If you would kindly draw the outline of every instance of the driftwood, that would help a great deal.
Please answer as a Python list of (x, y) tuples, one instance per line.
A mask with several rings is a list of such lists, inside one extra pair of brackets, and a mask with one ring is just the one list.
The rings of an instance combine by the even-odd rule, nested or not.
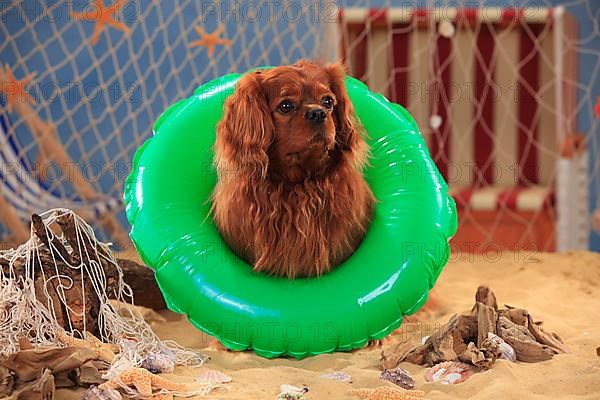
[(19, 351), (10, 355), (2, 362), (2, 366), (9, 369), (19, 381), (28, 382), (33, 380), (42, 373), (45, 369), (50, 369), (54, 374), (58, 373), (71, 371), (79, 367), (86, 362), (96, 358), (96, 354), (90, 349), (83, 347), (42, 347), (32, 349)]
[(476, 303), (477, 323), (478, 328), (477, 342), (477, 346), (481, 347), (484, 341), (487, 340), (489, 332), (496, 334), (497, 328), (496, 328), (498, 316), (495, 309), (489, 306), (482, 303)]
[[(503, 353), (501, 346), (511, 345), (517, 360), (525, 362), (537, 362), (547, 360), (556, 354), (569, 352), (567, 348), (557, 334), (545, 332), (526, 310), (512, 307), (499, 310), (495, 295), (489, 287), (483, 286), (478, 288), (475, 298), (476, 302), (470, 313), (454, 316), (443, 326), (426, 339), (424, 343), (416, 346), (405, 343), (382, 352), (381, 363), (382, 368), (395, 368), (399, 362), (406, 361), (420, 365), (431, 366), (444, 361), (463, 361), (488, 370)], [(495, 335), (501, 339), (500, 343), (491, 339)]]
[(156, 282), (154, 275), (154, 271), (149, 267), (127, 259), (117, 258), (117, 262), (123, 271), (123, 280), (132, 288), (134, 295), (134, 300), (136, 305), (156, 310), (163, 310), (167, 308), (164, 298)]
[(3, 399), (7, 397), (12, 393), (14, 385), (14, 377), (8, 369), (0, 365), (0, 399)]
[[(104, 249), (90, 242), (86, 236), (77, 233), (72, 216), (66, 215), (56, 220), (68, 247), (55, 235), (48, 235), (48, 228), (39, 215), (33, 214), (31, 220), (33, 232), (41, 243), (32, 256), (33, 270), (36, 274), (34, 283), (36, 296), (41, 303), (52, 309), (62, 327), (69, 331), (73, 328), (80, 331), (84, 331), (83, 318), (81, 314), (85, 315), (86, 329), (93, 334), (98, 334), (97, 319), (100, 307), (100, 301), (89, 279), (82, 280), (81, 271), (70, 267), (88, 259), (96, 260), (102, 265), (106, 281), (106, 292), (110, 298), (116, 298), (119, 279), (118, 270), (109, 261), (111, 255)], [(149, 268), (130, 260), (118, 259), (117, 262), (123, 271), (123, 280), (132, 287), (136, 304), (157, 310), (166, 308), (163, 297), (154, 279), (154, 272)], [(25, 259), (14, 261), (12, 268), (17, 277), (25, 275)], [(6, 259), (0, 257), (0, 266), (7, 269), (9, 264)], [(60, 276), (53, 279), (48, 278), (57, 276), (57, 270)], [(65, 298), (66, 306), (60, 299)]]
[(495, 295), (491, 289), (487, 286), (480, 286), (477, 290), (475, 297), (476, 304), (481, 303), (493, 308), (494, 310), (498, 310), (497, 301)]
[(472, 342), (469, 343), (466, 350), (458, 356), (458, 359), (464, 362), (472, 364), (483, 369), (489, 369), (502, 354), (500, 347), (490, 339), (485, 339), (481, 345), (477, 346)]
[(101, 377), (109, 367), (108, 363), (98, 360), (94, 351), (85, 347), (56, 347), (52, 346), (23, 350), (13, 353), (0, 363), (0, 398), (19, 400), (27, 399), (36, 400), (49, 400), (54, 398), (54, 388), (86, 387), (93, 384), (100, 384), (107, 381)]
[(500, 317), (497, 325), (498, 335), (515, 350), (517, 360), (525, 362), (536, 362), (548, 360), (555, 354), (548, 346), (538, 343), (526, 327), (517, 324), (505, 317)]
[[(416, 364), (431, 366), (443, 361), (452, 360), (457, 360), (459, 356), (467, 350), (467, 345), (477, 337), (477, 322), (476, 318), (470, 315), (454, 315), (446, 325), (426, 339), (424, 344), (411, 348), (404, 348), (405, 353), (395, 357), (389, 355), (385, 356), (385, 350), (383, 357), (397, 359), (397, 363), (401, 361), (407, 361)], [(386, 368), (392, 368), (397, 365), (394, 365)]]
[(46, 369), (33, 381), (20, 383), (14, 386), (12, 393), (3, 400), (51, 400), (55, 399), (55, 381), (54, 376), (50, 370)]

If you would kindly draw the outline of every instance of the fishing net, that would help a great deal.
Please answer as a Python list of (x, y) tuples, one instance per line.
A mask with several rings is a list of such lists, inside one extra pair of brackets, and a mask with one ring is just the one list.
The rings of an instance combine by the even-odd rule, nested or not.
[[(0, 358), (19, 351), (20, 340), (26, 337), (34, 346), (55, 345), (64, 345), (68, 338), (86, 339), (91, 334), (96, 335), (102, 342), (114, 344), (119, 350), (104, 378), (111, 379), (128, 369), (142, 366), (147, 357), (160, 355), (169, 359), (176, 365), (201, 366), (206, 359), (201, 353), (184, 348), (173, 341), (161, 340), (153, 331), (150, 326), (134, 308), (134, 298), (130, 286), (123, 281), (123, 273), (108, 245), (97, 240), (92, 227), (70, 209), (54, 209), (32, 218), (31, 238), (16, 249), (0, 251)], [(136, 396), (136, 392), (123, 385), (129, 395)], [(204, 387), (193, 394), (205, 393), (209, 388)], [(62, 234), (55, 233), (60, 227)]]

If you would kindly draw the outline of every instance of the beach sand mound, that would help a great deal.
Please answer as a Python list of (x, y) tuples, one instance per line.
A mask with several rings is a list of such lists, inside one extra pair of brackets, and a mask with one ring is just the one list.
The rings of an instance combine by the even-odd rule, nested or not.
[[(493, 288), (501, 307), (505, 304), (525, 308), (538, 320), (543, 321), (543, 329), (559, 334), (571, 353), (555, 355), (552, 359), (537, 363), (514, 363), (502, 359), (496, 361), (491, 369), (474, 375), (463, 383), (452, 385), (426, 382), (424, 376), (427, 368), (404, 362), (398, 365), (411, 373), (415, 381), (415, 389), (425, 391), (425, 399), (487, 399), (491, 400), (554, 399), (600, 400), (600, 358), (596, 353), (600, 340), (600, 254), (584, 252), (557, 254), (522, 252), (506, 252), (500, 256), (494, 253), (485, 256), (455, 255), (441, 275), (434, 291), (438, 304), (437, 312), (425, 315), (421, 323), (406, 323), (393, 335), (384, 340), (384, 346), (406, 339), (419, 341), (447, 322), (452, 315), (470, 310), (473, 305), (475, 290), (481, 285), (488, 285)], [(212, 358), (202, 368), (177, 368), (174, 373), (166, 376), (182, 382), (191, 382), (206, 369), (222, 371), (234, 379), (225, 385), (227, 389), (216, 389), (203, 399), (275, 399), (282, 383), (310, 389), (306, 396), (310, 399), (358, 399), (349, 393), (354, 389), (394, 385), (379, 378), (381, 347), (373, 346), (350, 353), (336, 353), (307, 358), (302, 360), (284, 359), (267, 360), (248, 352), (239, 353), (219, 350), (213, 339), (199, 332), (184, 317), (165, 311), (166, 322), (155, 322), (151, 325), (162, 339), (172, 339), (184, 346), (200, 349)], [(341, 370), (351, 376), (351, 382), (343, 382), (325, 378), (320, 375)], [(58, 390), (58, 399), (76, 399), (81, 392)]]

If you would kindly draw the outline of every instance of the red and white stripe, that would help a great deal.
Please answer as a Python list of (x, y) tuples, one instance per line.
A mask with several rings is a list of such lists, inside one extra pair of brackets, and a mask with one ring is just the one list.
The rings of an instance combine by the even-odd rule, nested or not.
[[(489, 7), (481, 9), (394, 9), (345, 8), (339, 10), (342, 57), (354, 76), (362, 80), (372, 89), (405, 106), (417, 120), (440, 172), (447, 179), (459, 205), (480, 209), (499, 209), (532, 210), (552, 203), (557, 155), (556, 151), (557, 133), (552, 31), (554, 10), (538, 8), (506, 9)], [(454, 35), (448, 39), (437, 34), (438, 25), (444, 20), (451, 22), (455, 29)], [(441, 125), (434, 130), (428, 121), (433, 114), (441, 117)]]

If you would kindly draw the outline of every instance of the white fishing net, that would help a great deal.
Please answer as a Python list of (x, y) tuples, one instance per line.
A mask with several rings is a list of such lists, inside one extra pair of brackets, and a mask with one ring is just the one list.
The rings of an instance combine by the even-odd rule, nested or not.
[[(108, 379), (117, 377), (120, 373), (133, 367), (140, 367), (149, 356), (161, 355), (168, 358), (176, 365), (200, 366), (207, 358), (201, 353), (181, 347), (175, 342), (162, 340), (154, 333), (150, 326), (133, 307), (119, 305), (135, 305), (131, 287), (123, 281), (123, 273), (110, 249), (110, 245), (98, 241), (91, 226), (69, 209), (54, 209), (41, 214), (37, 224), (32, 224), (30, 240), (15, 249), (0, 251), (0, 358), (18, 351), (20, 340), (26, 337), (34, 346), (45, 345), (64, 345), (64, 340), (60, 340), (60, 334), (84, 339), (92, 329), (101, 341), (117, 345), (119, 352), (104, 377)], [(195, 391), (179, 393), (184, 395), (205, 393), (209, 388), (204, 387)], [(138, 396), (136, 391), (123, 384), (123, 388), (132, 396)], [(64, 229), (60, 237), (56, 232), (57, 225)], [(34, 232), (42, 226), (43, 232)]]

